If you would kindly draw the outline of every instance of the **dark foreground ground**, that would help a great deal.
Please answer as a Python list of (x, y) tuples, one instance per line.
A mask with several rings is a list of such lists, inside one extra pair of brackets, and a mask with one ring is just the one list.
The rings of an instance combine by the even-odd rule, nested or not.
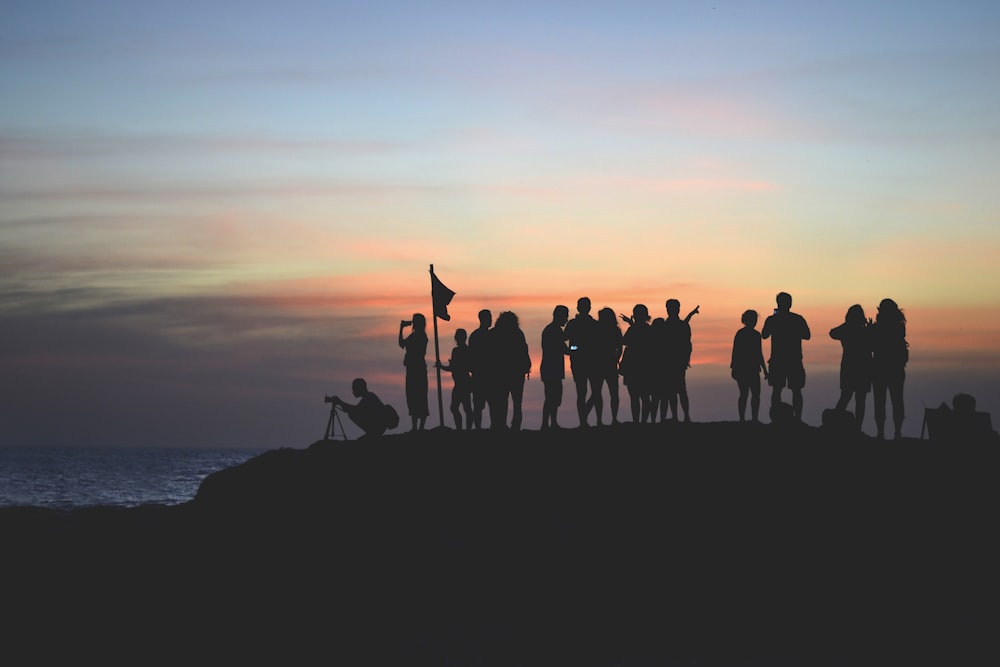
[(820, 428), (711, 423), (512, 433), (434, 431), (388, 436), (376, 441), (325, 441), (301, 448), (278, 449), (206, 478), (195, 500), (179, 507), (100, 508), (63, 512), (26, 509), (0, 510), (4, 654), (18, 646), (43, 663), (53, 656), (200, 663), (253, 658), (257, 664), (504, 665), (717, 665), (996, 664), (1000, 654), (999, 445), (991, 443), (884, 441), (835, 435)]

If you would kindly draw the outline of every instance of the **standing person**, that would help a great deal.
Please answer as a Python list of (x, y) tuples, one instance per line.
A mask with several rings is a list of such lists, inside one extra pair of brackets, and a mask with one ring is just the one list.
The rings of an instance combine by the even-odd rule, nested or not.
[(436, 362), (436, 367), (452, 373), (453, 385), (450, 406), (457, 430), (462, 430), (463, 426), (462, 410), (465, 414), (465, 429), (471, 429), (473, 424), (472, 398), (472, 380), (470, 368), (470, 349), (467, 344), (467, 331), (463, 328), (458, 328), (455, 333), (456, 344), (452, 351), (447, 366)]
[(651, 336), (650, 318), (647, 306), (643, 304), (635, 304), (631, 317), (621, 316), (629, 325), (623, 336), (624, 351), (620, 364), (620, 372), (623, 378), (623, 382), (629, 391), (632, 419), (634, 423), (643, 423), (651, 419), (652, 383), (653, 370), (651, 361), (654, 342)]
[[(623, 350), (623, 335), (619, 326), (614, 310), (609, 307), (604, 307), (598, 313), (597, 349), (595, 363), (597, 382), (595, 393), (600, 396), (602, 391), (602, 385), (606, 385), (608, 390), (610, 418), (611, 424), (617, 424), (620, 401), (619, 384), (619, 364)], [(603, 423), (602, 408), (595, 406), (598, 426)]]
[(903, 388), (905, 379), (905, 369), (909, 355), (906, 337), (906, 317), (894, 300), (887, 298), (880, 301), (872, 332), (874, 403), (875, 418), (878, 438), (885, 438), (884, 431), (886, 416), (886, 393), (888, 392), (892, 405), (894, 428), (894, 436), (897, 440), (902, 437), (901, 431), (904, 418)]
[(531, 360), (525, 336), (519, 325), (519, 321), (515, 313), (505, 310), (498, 317), (493, 332), (493, 350), (496, 358), (497, 380), (498, 390), (495, 395), (496, 405), (491, 411), (491, 429), (507, 428), (506, 420), (508, 401), (512, 406), (510, 429), (517, 431), (521, 428), (523, 416), (522, 412), (524, 384), (531, 367)]
[(478, 312), (479, 327), (470, 334), (468, 340), (470, 351), (470, 364), (472, 380), (473, 414), (473, 428), (482, 429), (482, 418), (484, 410), (490, 403), (488, 395), (489, 388), (493, 385), (489, 376), (493, 361), (489, 346), (489, 341), (493, 320), (491, 310), (483, 309)]
[(679, 318), (680, 302), (676, 299), (668, 299), (665, 304), (667, 315), (662, 327), (663, 339), (660, 343), (663, 347), (665, 380), (665, 392), (674, 422), (678, 419), (678, 400), (683, 413), (683, 422), (690, 422), (688, 395), (686, 389), (686, 371), (690, 366), (692, 351), (691, 328), (689, 322), (691, 317), (699, 312), (698, 306), (684, 319)]
[(731, 375), (737, 383), (739, 393), (738, 398), (739, 421), (744, 423), (748, 396), (749, 394), (752, 422), (759, 423), (760, 394), (761, 390), (760, 373), (763, 369), (764, 379), (768, 380), (769, 374), (763, 355), (761, 334), (755, 329), (759, 316), (755, 310), (747, 310), (741, 315), (742, 328), (738, 330), (734, 337), (731, 361)]
[(666, 339), (664, 328), (666, 318), (658, 317), (652, 319), (650, 325), (650, 344), (648, 361), (649, 365), (650, 422), (654, 423), (667, 420), (667, 415), (670, 407), (668, 389), (668, 381)]
[(811, 333), (805, 319), (801, 315), (791, 312), (792, 296), (784, 291), (776, 295), (776, 308), (773, 315), (766, 317), (761, 334), (763, 339), (771, 339), (770, 376), (769, 381), (772, 388), (771, 408), (773, 409), (781, 403), (782, 389), (787, 386), (792, 392), (792, 415), (797, 421), (802, 419), (803, 399), (802, 390), (805, 385), (806, 376), (803, 362), (802, 341), (811, 339)]
[(571, 370), (576, 390), (577, 398), (576, 402), (580, 428), (588, 426), (587, 419), (590, 408), (603, 409), (603, 402), (599, 391), (595, 391), (596, 383), (596, 371), (595, 354), (597, 330), (598, 324), (591, 314), (591, 300), (587, 297), (581, 297), (577, 303), (577, 315), (566, 324), (565, 331), (566, 337), (569, 343)]
[[(429, 412), (427, 366), (425, 357), (428, 341), (425, 315), (416, 312), (410, 320), (401, 320), (398, 341), (400, 348), (404, 349), (405, 391), (408, 409), (411, 419), (411, 430), (424, 430)], [(404, 338), (403, 332), (406, 327), (412, 327), (411, 333)]]
[(860, 304), (854, 304), (847, 310), (844, 323), (830, 330), (829, 334), (832, 339), (840, 341), (842, 348), (842, 355), (840, 367), (840, 395), (835, 407), (839, 410), (845, 410), (852, 397), (855, 402), (855, 421), (857, 428), (861, 430), (866, 410), (866, 397), (871, 387), (872, 377), (872, 355), (871, 332), (863, 308)]
[(544, 398), (542, 410), (542, 429), (553, 428), (560, 428), (557, 419), (557, 413), (563, 397), (563, 381), (565, 377), (565, 358), (569, 352), (565, 342), (565, 333), (563, 328), (568, 321), (569, 309), (564, 305), (558, 305), (554, 308), (552, 320), (543, 330), (541, 336), (542, 357), (540, 367), (540, 374), (544, 389)]

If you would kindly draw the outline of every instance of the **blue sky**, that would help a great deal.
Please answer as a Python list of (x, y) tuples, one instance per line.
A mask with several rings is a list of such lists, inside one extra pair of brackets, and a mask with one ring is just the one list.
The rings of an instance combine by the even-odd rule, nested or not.
[[(0, 51), (0, 363), (6, 370), (0, 443), (46, 444), (68, 438), (122, 444), (300, 445), (323, 421), (322, 394), (347, 393), (351, 377), (366, 374), (401, 408), (401, 354), (395, 343), (397, 320), (426, 307), (428, 263), (457, 294), (452, 322), (442, 324), (442, 350), (457, 326), (474, 327), (478, 308), (516, 309), (537, 356), (537, 339), (556, 302), (572, 306), (582, 293), (621, 312), (646, 301), (655, 315), (669, 296), (703, 308), (695, 327), (696, 418), (727, 419), (736, 397), (723, 363), (743, 309), (770, 310), (776, 291), (790, 291), (814, 328), (807, 353), (806, 417), (814, 422), (835, 388), (839, 347), (825, 335), (853, 302), (869, 310), (890, 295), (909, 312), (914, 353), (907, 432), (918, 435), (921, 401), (934, 406), (960, 389), (977, 393), (982, 409), (998, 410), (998, 159), (1000, 149), (1000, 5), (984, 2), (791, 3), (779, 2), (457, 3), (3, 2)], [(76, 427), (48, 420), (53, 403), (72, 406)], [(170, 423), (155, 433), (145, 425), (161, 417)]]

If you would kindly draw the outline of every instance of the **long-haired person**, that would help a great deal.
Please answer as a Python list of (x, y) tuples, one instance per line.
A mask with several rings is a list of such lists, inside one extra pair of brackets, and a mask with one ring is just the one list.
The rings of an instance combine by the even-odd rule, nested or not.
[(894, 437), (898, 439), (902, 437), (901, 430), (905, 415), (904, 411), (903, 388), (905, 380), (905, 367), (908, 361), (909, 353), (906, 338), (906, 317), (894, 300), (887, 298), (880, 302), (872, 330), (874, 409), (877, 433), (877, 437), (885, 438), (886, 404), (887, 393), (891, 401), (894, 427)]
[(515, 431), (521, 429), (523, 417), (522, 411), (524, 386), (532, 364), (525, 335), (520, 327), (517, 315), (511, 311), (504, 311), (498, 315), (493, 331), (493, 351), (496, 356), (498, 378), (498, 390), (495, 414), (491, 418), (491, 429), (507, 428), (506, 419), (508, 404), (512, 407), (510, 428)]
[(637, 304), (633, 307), (632, 317), (622, 317), (629, 325), (623, 336), (624, 351), (620, 364), (620, 371), (623, 381), (629, 392), (632, 417), (633, 423), (644, 423), (652, 420), (652, 391), (655, 372), (652, 361), (654, 346), (648, 308), (645, 304)]
[(836, 410), (845, 410), (853, 397), (855, 408), (855, 422), (859, 430), (862, 426), (866, 411), (866, 399), (872, 383), (872, 353), (871, 334), (863, 307), (858, 303), (848, 309), (843, 323), (829, 331), (830, 338), (840, 341), (842, 348), (842, 355), (840, 367), (840, 395), (836, 405)]

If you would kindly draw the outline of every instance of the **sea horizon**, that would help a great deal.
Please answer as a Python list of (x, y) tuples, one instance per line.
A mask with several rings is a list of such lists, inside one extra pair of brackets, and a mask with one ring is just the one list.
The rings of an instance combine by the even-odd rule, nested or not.
[(193, 500), (202, 481), (211, 473), (240, 464), (268, 450), (264, 448), (210, 447), (129, 447), (106, 445), (0, 445), (0, 507), (37, 507), (53, 509), (72, 509), (101, 506), (134, 507), (144, 505), (177, 505)]

